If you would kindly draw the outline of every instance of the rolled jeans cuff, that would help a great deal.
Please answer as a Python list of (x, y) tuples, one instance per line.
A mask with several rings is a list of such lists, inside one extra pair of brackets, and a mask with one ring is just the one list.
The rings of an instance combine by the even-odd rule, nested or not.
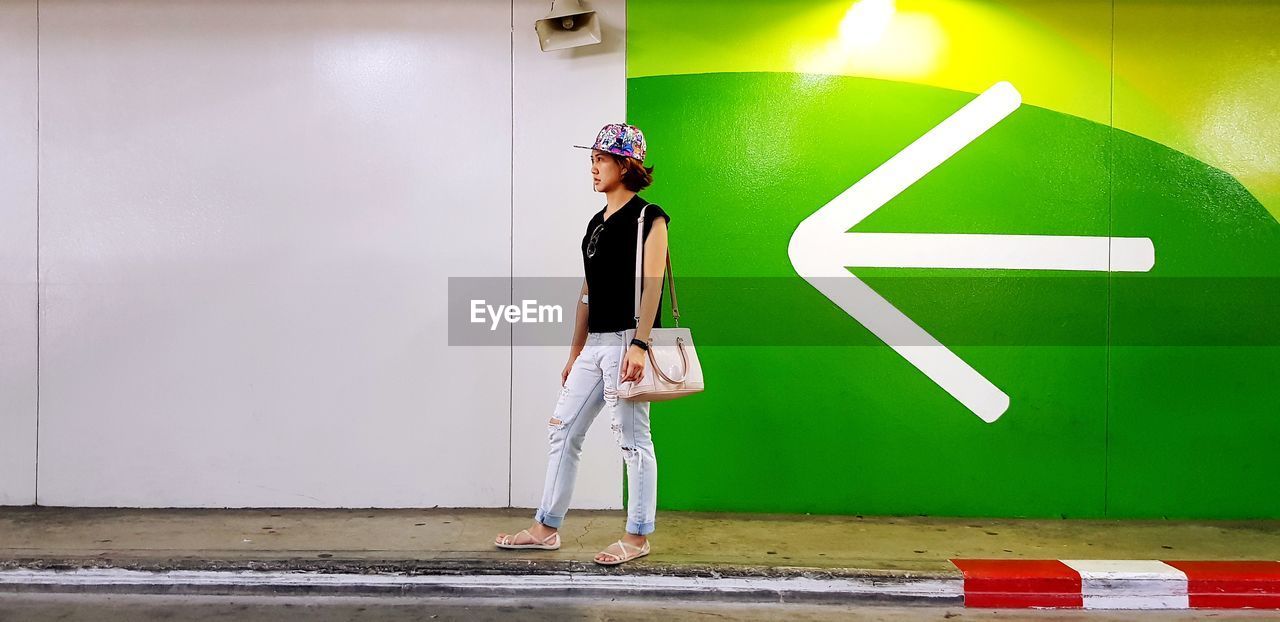
[(639, 524), (629, 521), (628, 522), (626, 528), (626, 532), (638, 535), (646, 535), (653, 532), (655, 529), (655, 522), (650, 522)]
[(555, 528), (559, 528), (564, 520), (564, 516), (559, 517), (555, 517), (548, 514), (539, 508), (535, 513), (534, 519), (543, 524), (549, 527)]

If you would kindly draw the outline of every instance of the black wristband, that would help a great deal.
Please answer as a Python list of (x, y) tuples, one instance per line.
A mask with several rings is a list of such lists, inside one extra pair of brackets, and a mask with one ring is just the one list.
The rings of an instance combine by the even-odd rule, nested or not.
[(648, 351), (649, 349), (649, 345), (648, 343), (637, 338), (633, 338), (630, 343), (639, 347), (643, 350)]

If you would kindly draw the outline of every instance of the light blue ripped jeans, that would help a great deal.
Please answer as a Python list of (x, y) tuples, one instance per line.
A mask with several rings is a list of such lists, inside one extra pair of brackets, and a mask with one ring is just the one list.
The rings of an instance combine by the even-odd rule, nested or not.
[(651, 533), (655, 527), (657, 480), (656, 458), (650, 432), (649, 402), (618, 399), (616, 392), (621, 366), (621, 356), (624, 332), (589, 332), (583, 349), (574, 362), (559, 396), (552, 418), (561, 423), (548, 423), (550, 446), (542, 499), (534, 519), (552, 528), (559, 528), (569, 508), (585, 435), (602, 407), (611, 412), (611, 425), (625, 461), (628, 487), (627, 532), (639, 535)]

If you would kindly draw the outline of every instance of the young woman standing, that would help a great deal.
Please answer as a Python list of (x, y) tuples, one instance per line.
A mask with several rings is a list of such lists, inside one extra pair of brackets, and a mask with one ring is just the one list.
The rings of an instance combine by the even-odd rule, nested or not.
[[(604, 194), (608, 204), (589, 221), (581, 246), (585, 274), (568, 362), (562, 372), (562, 389), (548, 427), (550, 446), (542, 499), (531, 527), (514, 534), (498, 534), (494, 544), (505, 549), (559, 549), (559, 529), (570, 504), (584, 437), (602, 407), (611, 414), (611, 426), (625, 461), (629, 493), (625, 535), (594, 557), (601, 564), (618, 564), (650, 553), (647, 535), (655, 529), (657, 466), (650, 430), (649, 403), (617, 397), (618, 383), (641, 379), (645, 371), (649, 332), (661, 324), (657, 313), (661, 303), (669, 216), (659, 207), (636, 194), (652, 183), (652, 167), (643, 166), (646, 148), (641, 130), (626, 124), (608, 124), (600, 131), (590, 152), (593, 189)], [(638, 218), (644, 209), (643, 285), (638, 325), (634, 315), (635, 249)], [(635, 328), (635, 338), (622, 355), (624, 331)]]

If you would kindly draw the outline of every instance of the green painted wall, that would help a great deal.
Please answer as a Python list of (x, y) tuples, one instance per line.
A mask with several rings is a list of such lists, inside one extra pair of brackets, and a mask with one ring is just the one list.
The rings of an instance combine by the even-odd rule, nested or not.
[[(1183, 3), (1162, 14), (1154, 2), (824, 2), (631, 0), (628, 4), (628, 117), (646, 132), (657, 182), (645, 195), (673, 213), (671, 244), (684, 322), (694, 330), (709, 389), (702, 395), (653, 406), (654, 434), (661, 465), (660, 508), (733, 511), (1011, 516), (1240, 518), (1280, 516), (1280, 233), (1275, 134), (1278, 5), (1252, 2)], [(800, 222), (998, 81), (1012, 82), (1024, 101), (1017, 110), (851, 229), (855, 232), (1018, 234), (1149, 238), (1156, 249), (1155, 267), (1143, 273), (925, 268), (854, 268), (850, 271), (1008, 395), (1010, 406), (997, 421), (986, 423), (797, 274), (787, 244)], [(1181, 82), (1159, 78), (1183, 61)], [(1193, 43), (1184, 37), (1190, 23), (1201, 26)]]

